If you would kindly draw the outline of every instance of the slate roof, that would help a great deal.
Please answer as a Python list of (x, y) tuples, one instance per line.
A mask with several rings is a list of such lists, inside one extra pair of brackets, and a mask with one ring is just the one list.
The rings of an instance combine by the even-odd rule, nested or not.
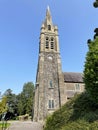
[(64, 82), (77, 83), (83, 83), (83, 73), (69, 72), (65, 72), (63, 73), (64, 75)]

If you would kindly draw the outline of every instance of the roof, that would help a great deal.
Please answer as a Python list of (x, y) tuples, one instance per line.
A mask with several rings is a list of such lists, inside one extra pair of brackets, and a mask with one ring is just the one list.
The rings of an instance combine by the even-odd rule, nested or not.
[(64, 82), (77, 83), (83, 83), (83, 73), (69, 72), (65, 72), (63, 73), (64, 75)]

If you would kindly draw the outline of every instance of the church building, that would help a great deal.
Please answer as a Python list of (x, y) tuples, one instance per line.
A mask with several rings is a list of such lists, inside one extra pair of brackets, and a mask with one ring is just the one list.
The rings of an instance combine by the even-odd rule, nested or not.
[(51, 15), (49, 7), (48, 6), (46, 13), (46, 17), (43, 23), (42, 23), (40, 35), (39, 48), (39, 55), (37, 71), (36, 78), (35, 94), (34, 109), (34, 116), (33, 120), (36, 121), (44, 121), (44, 120), (47, 116), (48, 115), (52, 113), (59, 108), (77, 93), (80, 93), (84, 91), (83, 75), (82, 73), (68, 72), (62, 72), (61, 56), (60, 55), (59, 42), (58, 27), (53, 24)]

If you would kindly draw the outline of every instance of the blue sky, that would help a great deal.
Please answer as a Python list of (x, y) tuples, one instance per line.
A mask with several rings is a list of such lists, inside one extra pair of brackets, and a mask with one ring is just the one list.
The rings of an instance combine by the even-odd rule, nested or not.
[(66, 72), (83, 72), (86, 53), (88, 50), (87, 46), (87, 42), (88, 38), (93, 39), (94, 31), (95, 27), (98, 27), (98, 9), (93, 8), (92, 3), (93, 5), (94, 0), (71, 0), (73, 1), (65, 0), (10, 0), (0, 0), (0, 90), (2, 93), (9, 88), (13, 90), (13, 93), (19, 94), (22, 90), (23, 84), (29, 81), (35, 82), (37, 65), (38, 61), (39, 41), (40, 29), (41, 25), (45, 18), (46, 13), (46, 9), (49, 4), (52, 16), (53, 22), (53, 23), (57, 25), (59, 29), (59, 35), (60, 49), (62, 61), (62, 70)]

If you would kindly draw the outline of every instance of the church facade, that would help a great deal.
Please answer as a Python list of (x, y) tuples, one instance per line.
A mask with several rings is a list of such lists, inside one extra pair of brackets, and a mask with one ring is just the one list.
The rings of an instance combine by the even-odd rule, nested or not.
[(68, 72), (62, 72), (62, 68), (61, 59), (60, 53), (59, 44), (58, 27), (53, 24), (51, 15), (49, 7), (48, 6), (46, 13), (46, 17), (44, 22), (42, 23), (40, 35), (39, 50), (39, 55), (37, 71), (36, 78), (35, 94), (34, 109), (34, 116), (33, 120), (36, 121), (43, 121), (47, 116), (48, 115), (52, 113), (56, 110), (58, 109), (71, 98), (73, 97), (75, 93), (80, 93), (84, 91), (84, 85), (82, 77), (83, 77), (82, 73)]

